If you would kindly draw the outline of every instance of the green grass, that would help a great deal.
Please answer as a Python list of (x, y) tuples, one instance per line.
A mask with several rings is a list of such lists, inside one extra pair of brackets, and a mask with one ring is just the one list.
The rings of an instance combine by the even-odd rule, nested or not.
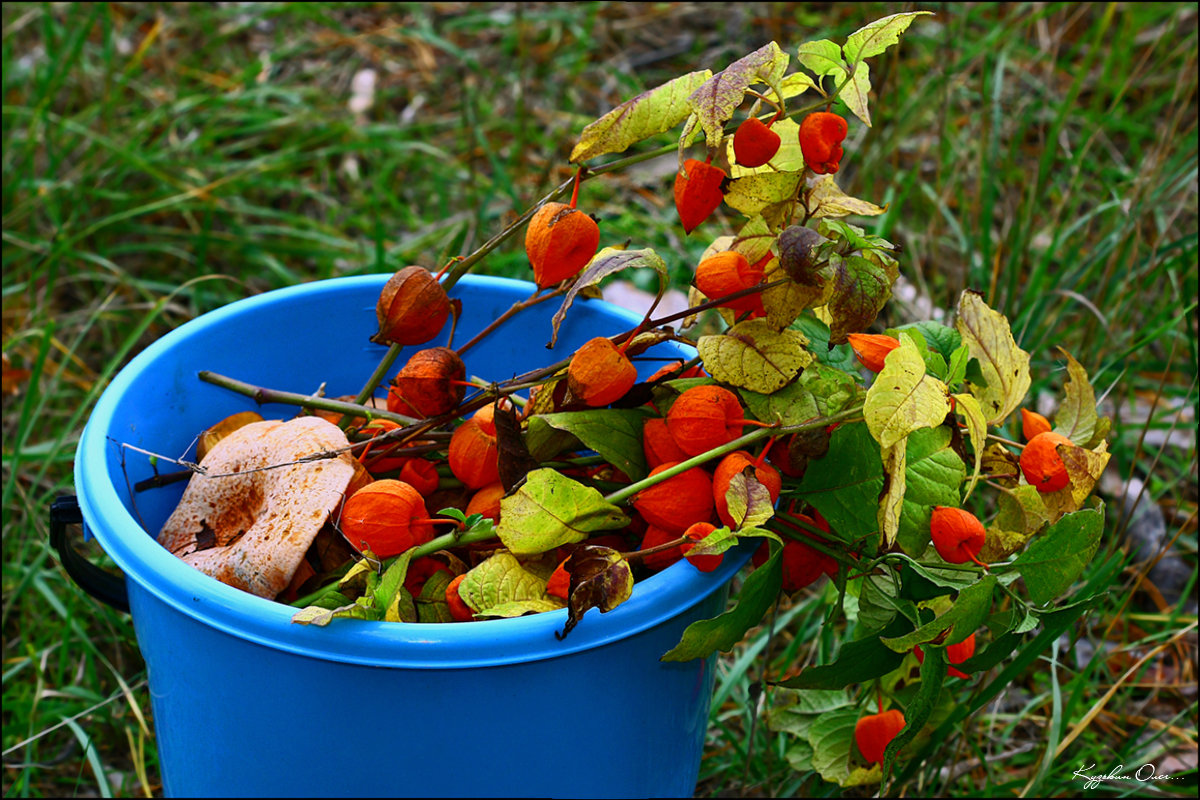
[[(410, 263), (436, 267), (473, 249), (571, 174), (565, 158), (583, 125), (623, 100), (684, 71), (721, 66), (774, 38), (789, 52), (802, 40), (844, 36), (866, 21), (907, 8), (898, 4), (584, 4), (448, 5), (294, 4), (200, 5), (9, 3), (3, 7), (3, 350), (13, 369), (29, 373), (3, 401), (4, 795), (161, 794), (144, 670), (127, 616), (108, 610), (73, 587), (48, 547), (48, 503), (72, 490), (71, 460), (82, 425), (105, 384), (134, 353), (188, 319), (250, 293), (332, 276), (392, 271)], [(1196, 445), (1162, 444), (1162, 434), (1194, 432), (1197, 406), (1196, 10), (1178, 4), (941, 4), (872, 68), (874, 127), (853, 124), (839, 181), (850, 194), (890, 205), (878, 220), (853, 220), (903, 245), (903, 276), (933, 307), (948, 308), (963, 288), (974, 288), (1009, 316), (1020, 343), (1034, 357), (1035, 393), (1058, 394), (1064, 380), (1059, 344), (1087, 367), (1114, 422), (1110, 473), (1144, 481), (1196, 580)], [(1192, 758), (1189, 779), (1156, 785), (1166, 793), (1194, 792), (1196, 620), (1177, 607), (1158, 609), (1144, 576), (1147, 558), (1124, 559), (1119, 504), (1110, 501), (1106, 538), (1087, 580), (1113, 566), (1116, 586), (1059, 647), (1047, 649), (947, 736), (913, 779), (922, 791), (950, 795), (1075, 795), (1074, 769)], [(849, 794), (787, 764), (788, 741), (753, 716), (758, 681), (835, 655), (819, 589), (779, 609), (790, 624), (771, 638), (764, 629), (722, 661), (700, 794)], [(586, 201), (609, 240), (656, 249), (684, 282), (705, 241), (680, 235), (665, 174), (647, 165), (585, 184)], [(484, 272), (523, 276), (527, 267), (518, 236), (483, 261)], [(353, 76), (366, 67), (377, 72), (374, 105), (359, 117), (347, 108)], [(908, 305), (895, 301), (879, 324), (908, 322)], [(1108, 784), (1096, 792), (1133, 795), (1140, 787)], [(718, 215), (708, 234), (735, 220)], [(972, 691), (981, 698), (997, 671)]]

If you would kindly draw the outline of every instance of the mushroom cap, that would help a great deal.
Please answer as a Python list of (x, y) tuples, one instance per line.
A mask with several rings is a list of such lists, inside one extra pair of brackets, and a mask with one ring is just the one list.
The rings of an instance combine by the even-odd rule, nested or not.
[(201, 464), (208, 474), (193, 474), (178, 506), (164, 524), (157, 538), (160, 544), (197, 569), (225, 583), (261, 597), (272, 598), (287, 587), (311, 543), (338, 504), (354, 473), (353, 463), (347, 454), (307, 461), (298, 460), (349, 446), (345, 434), (335, 425), (317, 417), (302, 417), (287, 421), (266, 421), (247, 424), (225, 437), (209, 450)]

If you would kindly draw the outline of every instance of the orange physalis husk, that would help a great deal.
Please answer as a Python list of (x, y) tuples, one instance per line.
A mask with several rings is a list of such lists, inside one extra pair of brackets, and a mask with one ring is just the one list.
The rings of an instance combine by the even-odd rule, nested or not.
[(874, 373), (879, 373), (884, 368), (886, 355), (900, 346), (900, 342), (895, 338), (880, 334), (866, 334), (856, 333), (847, 335), (848, 341), (852, 348), (858, 361)]
[(565, 566), (566, 562), (570, 559), (570, 555), (566, 557), (558, 565), (547, 581), (546, 592), (548, 595), (556, 597), (565, 601), (569, 600), (570, 575)]
[(451, 616), (455, 621), (466, 622), (474, 620), (474, 610), (464, 602), (458, 591), (459, 586), (466, 577), (465, 573), (455, 577), (447, 586), (445, 592), (446, 600)]
[(471, 418), (463, 422), (453, 433), (448, 450), (448, 462), (453, 475), (467, 486), (474, 489), (499, 481), (498, 450), (491, 406), (485, 406)]
[(568, 385), (573, 395), (583, 400), (587, 405), (595, 407), (606, 406), (624, 396), (637, 381), (637, 371), (627, 356), (606, 337), (595, 337), (584, 344), (575, 352), (568, 367)]
[[(951, 664), (958, 664), (972, 657), (975, 651), (975, 635), (973, 632), (968, 638), (959, 643), (945, 647), (947, 661)], [(952, 677), (969, 678), (969, 675), (951, 665), (948, 669), (948, 675)], [(919, 663), (923, 663), (924, 656), (921, 648), (918, 644), (914, 649), (915, 654)]]
[(767, 164), (778, 151), (781, 143), (780, 136), (766, 124), (756, 117), (750, 117), (740, 124), (734, 136), (733, 145), (736, 163), (742, 167), (755, 168)]
[(643, 447), (648, 467), (652, 469), (664, 463), (684, 461), (688, 456), (679, 447), (671, 436), (665, 418), (648, 418), (643, 425)]
[(693, 159), (687, 159), (682, 170), (677, 174), (674, 185), (674, 195), (676, 208), (686, 233), (690, 233), (712, 214), (721, 203), (724, 197), (721, 187), (722, 183), (727, 177), (725, 172), (712, 164)]
[(855, 740), (860, 752), (868, 763), (882, 763), (887, 747), (906, 725), (906, 721), (902, 712), (897, 709), (891, 709), (883, 713), (865, 716), (859, 719), (855, 727)]
[[(685, 544), (681, 546), (681, 551), (688, 562), (701, 572), (711, 572), (719, 567), (723, 559), (724, 553), (712, 554), (688, 555), (689, 551), (694, 548), (695, 544)], [(698, 522), (688, 527), (684, 533), (686, 537), (696, 542), (700, 542), (715, 530), (715, 526), (707, 522)]]
[(393, 380), (388, 392), (387, 403), (388, 410), (395, 413), (427, 418), (447, 413), (461, 402), (465, 393), (465, 365), (456, 352), (448, 347), (436, 347), (418, 351), (412, 355)]
[[(367, 444), (359, 456), (359, 460), (371, 473), (378, 474), (400, 469), (411, 457), (406, 455), (386, 456), (382, 454), (394, 446), (395, 442), (386, 442), (374, 442)], [(400, 425), (390, 420), (382, 419), (376, 419), (360, 428), (361, 434), (373, 437), (378, 436), (388, 431), (399, 429)]]
[(836, 114), (828, 112), (814, 112), (805, 117), (799, 128), (798, 138), (807, 168), (818, 174), (829, 174), (838, 172), (840, 160), (844, 153), (840, 143), (847, 137), (848, 125), (845, 119)]
[(743, 423), (743, 411), (737, 397), (727, 389), (713, 385), (702, 385), (687, 389), (675, 400), (666, 417), (668, 429), (677, 445), (689, 456), (695, 456), (731, 441), (742, 435)]
[(986, 531), (981, 521), (971, 512), (959, 508), (940, 506), (935, 506), (931, 514), (931, 538), (936, 550), (943, 560), (950, 563), (979, 562), (978, 555), (986, 540)]
[(1022, 424), (1022, 434), (1027, 443), (1041, 433), (1051, 432), (1052, 428), (1051, 424), (1046, 417), (1038, 413), (1021, 408)]
[[(682, 545), (641, 557), (642, 562), (645, 567), (656, 572), (666, 568), (672, 565), (683, 558)], [(646, 530), (638, 547), (639, 550), (646, 550), (680, 538), (681, 534), (679, 531), (671, 531), (651, 524)]]
[(359, 490), (345, 502), (340, 521), (341, 531), (350, 544), (361, 551), (369, 548), (379, 559), (397, 555), (414, 546), (430, 541), (435, 534), (423, 499), (418, 491), (408, 484), (397, 480), (385, 479), (375, 481)]
[(440, 480), (435, 464), (423, 458), (413, 457), (405, 460), (404, 464), (400, 467), (399, 480), (410, 484), (425, 498), (437, 490)]
[(533, 269), (535, 283), (541, 288), (547, 288), (574, 276), (588, 264), (598, 250), (600, 236), (597, 222), (583, 211), (563, 203), (554, 202), (545, 204), (534, 215), (528, 224), (525, 241), (526, 252)]
[(408, 266), (396, 272), (387, 282), (381, 291), (376, 310), (379, 329), (373, 340), (381, 343), (405, 345), (421, 344), (436, 337), (444, 325), (449, 315), (451, 306), (445, 291), (436, 278), (425, 268), (418, 266)]
[(741, 472), (748, 466), (753, 466), (756, 480), (767, 488), (772, 504), (778, 499), (782, 485), (780, 473), (769, 465), (756, 463), (753, 457), (747, 451), (739, 450), (727, 454), (719, 463), (714, 471), (713, 482), (714, 502), (719, 519), (727, 526), (733, 527), (735, 522), (730, 515), (726, 495), (733, 477)]
[[(639, 492), (632, 501), (632, 505), (650, 525), (679, 534), (695, 522), (710, 521), (714, 507), (711, 478), (708, 473), (699, 467), (693, 467)], [(653, 469), (648, 475), (653, 476), (673, 466), (679, 462), (667, 462)]]
[(1060, 455), (1056, 450), (1057, 445), (1072, 445), (1071, 440), (1060, 434), (1048, 431), (1034, 436), (1025, 446), (1020, 459), (1021, 469), (1028, 483), (1036, 488), (1039, 493), (1047, 493), (1057, 491), (1067, 486), (1070, 482), (1070, 477)]
[(499, 521), (500, 511), (500, 500), (504, 497), (505, 491), (502, 482), (496, 481), (479, 488), (471, 498), (465, 510), (467, 516), (478, 513), (495, 523)]
[[(734, 251), (724, 251), (713, 255), (701, 261), (697, 268), (694, 281), (697, 289), (712, 301), (738, 291), (757, 285), (762, 281), (764, 273), (764, 262), (760, 261), (751, 265), (741, 253)], [(720, 305), (740, 312), (751, 312), (763, 309), (761, 292), (720, 303)]]

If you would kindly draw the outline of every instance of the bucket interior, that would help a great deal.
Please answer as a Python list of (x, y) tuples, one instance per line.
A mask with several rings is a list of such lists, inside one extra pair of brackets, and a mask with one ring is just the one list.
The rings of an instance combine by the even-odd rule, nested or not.
[[(157, 473), (175, 471), (179, 466), (147, 455), (193, 460), (197, 433), (230, 414), (253, 409), (268, 419), (286, 419), (296, 414), (293, 405), (257, 405), (253, 399), (199, 380), (196, 373), (205, 369), (262, 387), (306, 394), (322, 389), (326, 397), (357, 394), (387, 349), (368, 340), (376, 330), (375, 303), (388, 274), (316, 282), (255, 296), (199, 317), (160, 339), (131, 362), (104, 392), (84, 431), (76, 457), (76, 486), (85, 524), (126, 575), (128, 581), (176, 609), (237, 636), (280, 649), (321, 658), (375, 666), (476, 666), (555, 657), (629, 636), (691, 606), (724, 585), (749, 557), (751, 546), (730, 551), (717, 571), (702, 574), (684, 561), (637, 583), (632, 598), (606, 615), (592, 609), (561, 643), (554, 634), (566, 625), (565, 610), (512, 619), (458, 624), (400, 624), (354, 620), (315, 629), (290, 623), (294, 609), (229, 587), (191, 568), (157, 544), (153, 538), (180, 499), (185, 483), (135, 493), (131, 487)], [(555, 300), (522, 311), (464, 356), (468, 375), (499, 381), (567, 357), (589, 338), (625, 331), (640, 322), (639, 316), (600, 301), (576, 300), (561, 328), (555, 350), (548, 350)], [(464, 342), (534, 290), (532, 283), (466, 275), (449, 293), (464, 304), (454, 342)], [(688, 359), (695, 351), (673, 342), (647, 350), (646, 357)], [(403, 350), (389, 378), (414, 350), (446, 344), (449, 324), (438, 339)], [(641, 361), (638, 375), (645, 380), (662, 361)]]

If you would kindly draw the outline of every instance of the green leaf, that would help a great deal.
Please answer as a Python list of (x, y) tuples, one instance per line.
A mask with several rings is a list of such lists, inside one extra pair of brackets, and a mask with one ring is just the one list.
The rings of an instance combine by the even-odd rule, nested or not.
[(883, 630), (896, 616), (899, 611), (899, 599), (896, 595), (895, 583), (890, 576), (873, 574), (863, 577), (859, 590), (858, 623), (868, 632), (877, 632)]
[(629, 269), (650, 268), (658, 274), (658, 294), (661, 298), (669, 283), (668, 269), (662, 258), (652, 249), (629, 250), (615, 247), (604, 247), (596, 254), (573, 282), (562, 303), (552, 318), (552, 335), (549, 345), (550, 349), (555, 346), (560, 326), (578, 294), (585, 289), (596, 285), (603, 279), (621, 271)]
[(799, 493), (805, 500), (815, 506), (829, 523), (833, 531), (850, 540), (877, 531), (876, 509), (883, 482), (883, 474), (877, 447), (864, 424), (844, 424), (835, 429), (831, 436), (829, 449), (825, 456), (811, 465), (800, 482)]
[(813, 748), (812, 763), (814, 769), (827, 781), (844, 786), (850, 774), (850, 755), (854, 738), (854, 730), (860, 713), (854, 708), (846, 708), (828, 712), (820, 716), (809, 729), (807, 739)]
[(830, 40), (821, 40), (802, 43), (797, 50), (797, 57), (801, 64), (819, 78), (828, 75), (833, 75), (837, 78), (839, 83), (845, 78), (847, 66), (843, 59), (841, 46)]
[(850, 346), (845, 344), (830, 345), (830, 329), (826, 323), (809, 314), (801, 314), (790, 327), (803, 333), (810, 341), (809, 350), (813, 352), (820, 363), (850, 375), (856, 374), (858, 370), (858, 363)]
[(496, 531), (502, 543), (511, 553), (528, 555), (545, 552), (563, 544), (581, 542), (594, 532), (621, 528), (628, 524), (628, 517), (616, 506), (606, 501), (598, 490), (579, 483), (553, 469), (545, 468), (529, 472), (524, 484), (515, 492), (501, 500), (501, 517)]
[(952, 362), (954, 353), (962, 344), (961, 336), (955, 329), (934, 321), (919, 321), (902, 325), (894, 329), (896, 332), (917, 330), (921, 333), (927, 345), (942, 356), (947, 363)]
[(883, 768), (884, 781), (890, 773), (897, 754), (915, 738), (929, 719), (937, 703), (947, 672), (947, 666), (944, 652), (940, 649), (932, 649), (925, 656), (920, 669), (920, 684), (917, 694), (905, 709), (906, 725), (885, 749)]
[(717, 650), (728, 651), (742, 640), (746, 633), (761, 621), (779, 594), (782, 582), (781, 554), (783, 548), (772, 543), (770, 557), (746, 578), (732, 608), (713, 619), (694, 622), (685, 629), (679, 643), (661, 657), (661, 661), (688, 661), (698, 658), (706, 658)]
[(756, 81), (775, 87), (782, 79), (789, 63), (788, 55), (783, 53), (775, 42), (771, 42), (729, 65), (726, 69), (714, 75), (697, 88), (687, 99), (688, 103), (706, 134), (709, 147), (718, 147), (724, 135), (724, 126), (732, 117), (734, 112), (743, 101), (746, 89)]
[[(853, 683), (863, 683), (884, 675), (898, 668), (904, 660), (905, 653), (899, 653), (884, 645), (880, 633), (866, 638), (844, 643), (840, 649), (836, 659), (832, 664), (805, 668), (798, 675), (775, 685), (793, 689), (841, 689)], [(894, 619), (885, 632), (896, 635), (911, 629), (912, 625), (905, 618)]]
[(1094, 509), (1085, 509), (1065, 514), (1032, 543), (1014, 562), (1014, 567), (1020, 571), (1030, 595), (1035, 603), (1045, 604), (1064, 594), (1084, 572), (1099, 546), (1104, 520), (1103, 505)]
[(770, 394), (764, 394), (744, 389), (738, 391), (748, 409), (757, 419), (766, 422), (781, 421), (783, 425), (797, 425), (818, 417), (832, 415), (847, 407), (856, 397), (858, 389), (853, 377), (839, 370), (814, 362), (804, 369), (799, 379)]
[(944, 640), (945, 645), (955, 644), (967, 638), (981, 626), (991, 608), (993, 591), (997, 584), (996, 576), (990, 574), (983, 577), (976, 583), (962, 590), (948, 611), (904, 636), (882, 638), (883, 643), (898, 653), (906, 653), (915, 646), (932, 641), (948, 629), (953, 629), (951, 634)]
[(539, 414), (529, 417), (529, 438), (539, 441), (550, 435), (539, 429), (543, 426), (570, 433), (589, 449), (596, 451), (604, 460), (623, 472), (636, 482), (647, 475), (643, 443), (642, 427), (649, 413), (643, 409), (615, 409), (609, 409)]
[(830, 341), (836, 344), (846, 344), (848, 334), (866, 329), (873, 323), (881, 308), (891, 296), (893, 285), (899, 274), (898, 269), (882, 267), (863, 257), (851, 255), (845, 258), (835, 258), (831, 260), (834, 288), (832, 298), (826, 307), (832, 317)]
[(965, 464), (951, 446), (951, 432), (943, 426), (914, 431), (907, 439), (907, 451), (904, 501), (901, 510), (897, 540), (904, 551), (917, 558), (924, 552), (930, 541), (930, 523), (933, 505), (958, 507), (959, 503), (959, 489), (966, 472)]
[(951, 388), (955, 388), (966, 376), (968, 364), (971, 362), (969, 351), (966, 345), (960, 344), (952, 353), (949, 360), (948, 371), (946, 382)]
[(687, 98), (713, 76), (709, 69), (682, 76), (641, 94), (623, 103), (585, 127), (569, 158), (570, 163), (578, 163), (604, 154), (622, 152), (632, 145), (654, 135), (667, 131), (687, 119), (692, 112)]
[(928, 11), (915, 11), (896, 14), (879, 19), (864, 26), (848, 36), (843, 49), (847, 62), (853, 65), (863, 60), (880, 54), (899, 41), (899, 36), (904, 33), (917, 16), (933, 14)]
[(988, 307), (978, 293), (966, 290), (960, 297), (955, 324), (972, 356), (977, 359), (987, 386), (981, 387), (968, 380), (967, 388), (979, 401), (988, 424), (1000, 424), (1023, 401), (1030, 386), (1029, 355), (1015, 344), (1007, 318)]
[(707, 372), (717, 381), (769, 395), (795, 378), (799, 372), (813, 362), (814, 356), (804, 348), (808, 341), (799, 332), (790, 330), (776, 331), (764, 319), (754, 319), (739, 323), (724, 333), (700, 337), (697, 346)]

